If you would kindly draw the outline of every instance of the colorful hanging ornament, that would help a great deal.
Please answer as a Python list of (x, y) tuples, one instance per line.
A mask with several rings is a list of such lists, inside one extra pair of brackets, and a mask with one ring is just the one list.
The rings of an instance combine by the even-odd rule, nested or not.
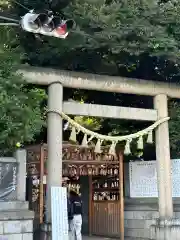
[(152, 144), (153, 142), (153, 132), (151, 130), (149, 133), (148, 131), (147, 143)]
[(86, 147), (87, 149), (88, 145), (87, 134), (84, 134), (84, 135), (81, 145), (83, 146), (81, 147)]
[(76, 143), (77, 142), (76, 137), (76, 133), (77, 135), (76, 130), (76, 129), (73, 125), (72, 127), (71, 134), (69, 140)]
[(109, 154), (115, 156), (116, 154), (116, 146), (117, 142), (112, 142), (112, 143), (109, 150)]
[(143, 149), (143, 136), (140, 136), (137, 143), (137, 149), (141, 149), (139, 150)]
[(125, 156), (126, 155), (130, 155), (131, 153), (130, 144), (132, 140), (130, 139), (129, 138), (126, 142), (125, 148), (124, 151)]
[(96, 144), (94, 152), (97, 153), (102, 153), (101, 146), (101, 145), (103, 141), (104, 140), (98, 139)]

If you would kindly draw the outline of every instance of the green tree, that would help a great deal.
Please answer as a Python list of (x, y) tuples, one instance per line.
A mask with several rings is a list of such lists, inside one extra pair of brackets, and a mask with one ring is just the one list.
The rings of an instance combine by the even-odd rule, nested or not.
[(170, 139), (171, 147), (171, 154), (172, 158), (174, 158), (179, 157), (180, 151), (180, 125), (180, 102), (172, 100), (169, 105), (169, 114), (171, 118), (169, 122)]
[[(153, 61), (149, 61), (149, 68), (157, 72), (155, 61), (156, 63), (163, 59), (175, 63), (179, 61), (179, 24), (180, 20), (179, 13), (180, 7), (179, 0), (175, 1), (165, 1), (163, 4), (156, 0), (150, 1), (145, 0), (141, 1), (113, 1), (101, 0), (97, 1), (91, 0), (75, 0), (68, 7), (63, 10), (63, 13), (66, 18), (71, 18), (75, 19), (77, 26), (67, 39), (63, 41), (55, 38), (43, 37), (43, 44), (31, 34), (20, 31), (20, 35), (21, 43), (24, 48), (25, 54), (27, 52), (26, 61), (34, 65), (53, 66), (57, 66), (70, 69), (75, 69), (98, 72), (107, 72), (118, 75), (129, 75), (129, 72), (135, 71), (143, 60), (153, 59)], [(44, 9), (44, 1), (35, 1), (31, 0), (27, 1), (21, 0), (20, 2), (24, 4), (31, 9)], [(14, 4), (14, 11), (21, 17), (25, 12), (25, 10)], [(56, 11), (62, 12), (61, 8)], [(167, 67), (167, 64), (163, 63), (163, 65)]]
[[(65, 41), (54, 38), (46, 37), (42, 37), (42, 41), (34, 37), (34, 35), (20, 30), (16, 32), (16, 37), (10, 37), (15, 40), (10, 45), (17, 45), (22, 53), (21, 62), (32, 65), (48, 67), (54, 67), (72, 70), (112, 75), (117, 75), (135, 78), (152, 79), (160, 81), (176, 82), (179, 81), (179, 58), (180, 34), (179, 29), (180, 17), (179, 13), (180, 9), (180, 0), (172, 1), (161, 1), (157, 0), (149, 1), (145, 0), (139, 1), (126, 0), (126, 1), (101, 0), (97, 1), (93, 0), (76, 0), (63, 10), (64, 18), (71, 18), (75, 19), (77, 26)], [(150, 99), (134, 97), (123, 97), (119, 94), (111, 94), (107, 99), (107, 94), (101, 93), (93, 93), (81, 91), (73, 91), (71, 94), (73, 98), (79, 100), (82, 98), (87, 102), (113, 105), (117, 103), (122, 105), (126, 100), (126, 106), (143, 107), (152, 107)], [(127, 123), (114, 121), (100, 120), (98, 130), (106, 134), (110, 133), (115, 134), (122, 134), (136, 131), (143, 128), (147, 124)], [(18, 1), (30, 9), (44, 9), (45, 5), (45, 1), (23, 0)], [(12, 7), (7, 10), (18, 16), (22, 16), (27, 11), (10, 1)], [(79, 121), (86, 125), (90, 123), (94, 126), (94, 123), (87, 118), (79, 118)], [(173, 136), (172, 139), (172, 145), (174, 150), (177, 145)], [(178, 114), (179, 104), (172, 110)], [(171, 124), (171, 133), (173, 133), (174, 125)], [(61, 7), (55, 11), (62, 12)], [(178, 124), (174, 127), (178, 128)], [(69, 97), (69, 92), (66, 92)]]
[[(26, 84), (22, 76), (16, 73), (20, 63), (21, 58), (21, 54), (18, 47), (13, 49), (9, 44), (13, 45), (14, 38), (12, 38), (13, 31), (8, 29), (3, 29), (0, 44), (0, 104), (1, 108), (0, 115), (0, 154), (7, 154), (12, 152), (16, 147), (16, 143), (18, 142), (22, 144), (26, 142), (30, 142), (34, 139), (35, 135), (40, 133), (42, 127), (45, 123), (43, 112), (42, 104), (46, 96), (45, 91)], [(10, 31), (10, 38), (8, 37)]]

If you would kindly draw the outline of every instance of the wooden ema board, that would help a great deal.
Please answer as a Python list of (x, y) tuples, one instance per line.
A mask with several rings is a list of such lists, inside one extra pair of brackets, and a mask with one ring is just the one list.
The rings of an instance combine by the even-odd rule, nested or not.
[[(116, 236), (117, 237), (121, 236), (120, 237), (121, 240), (124, 240), (124, 207), (123, 184), (123, 154), (119, 153), (119, 167), (118, 176), (114, 175), (113, 179), (114, 178), (119, 178), (119, 184), (115, 186), (109, 188), (107, 187), (101, 189), (101, 187), (99, 190), (94, 188), (93, 180), (93, 176), (90, 177), (90, 181), (89, 186), (90, 184), (89, 199), (89, 232), (96, 235), (100, 235), (106, 237), (112, 237)], [(110, 193), (116, 193), (117, 196), (117, 192), (119, 197), (115, 200), (112, 197), (109, 201), (108, 199), (104, 200), (104, 198), (95, 200), (94, 199), (93, 195), (96, 191), (100, 193), (102, 189), (103, 190), (103, 192), (109, 191), (113, 191)], [(107, 179), (108, 176), (103, 176)]]
[(52, 224), (52, 240), (68, 240), (68, 225), (67, 206), (67, 189), (63, 187), (51, 187), (51, 206)]
[[(118, 227), (120, 238), (122, 240), (124, 240), (124, 207), (123, 184), (123, 155), (124, 154), (120, 153), (115, 157), (108, 155), (109, 148), (104, 148), (102, 154), (95, 154), (93, 148), (84, 149), (80, 146), (64, 143), (63, 146), (63, 166), (65, 175), (69, 172), (71, 176), (89, 176), (89, 234), (93, 233), (92, 232), (92, 222), (95, 215), (93, 203), (97, 205), (95, 201), (92, 201), (92, 183), (91, 179), (93, 176), (100, 175), (104, 176), (108, 175), (108, 170), (113, 169), (113, 175), (119, 176), (119, 199), (115, 202), (117, 202), (116, 214), (117, 213), (120, 219), (118, 222)], [(43, 188), (43, 179), (46, 174), (47, 147), (47, 144), (42, 145), (38, 145), (27, 148), (28, 155), (30, 156), (29, 159), (28, 164), (32, 165), (36, 162), (36, 170), (39, 170), (40, 180), (40, 195), (39, 199), (40, 211), (40, 220), (42, 224), (43, 218), (43, 207), (45, 199), (45, 192)], [(106, 204), (112, 204), (112, 201), (106, 201), (106, 203), (97, 203), (102, 205), (102, 208)], [(112, 216), (111, 220), (111, 224), (116, 221), (116, 218)], [(99, 226), (102, 224), (99, 222)]]

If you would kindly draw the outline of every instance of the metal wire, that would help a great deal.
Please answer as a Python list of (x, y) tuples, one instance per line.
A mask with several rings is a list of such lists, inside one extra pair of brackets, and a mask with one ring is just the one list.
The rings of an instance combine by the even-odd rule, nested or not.
[(15, 23), (0, 23), (0, 26), (19, 26), (19, 24)]
[(30, 9), (29, 9), (22, 4), (16, 1), (17, 0), (12, 0), (12, 2), (13, 2), (20, 6), (28, 11), (30, 11)]
[(2, 16), (0, 16), (0, 19), (10, 21), (19, 23), (19, 20), (14, 19)]

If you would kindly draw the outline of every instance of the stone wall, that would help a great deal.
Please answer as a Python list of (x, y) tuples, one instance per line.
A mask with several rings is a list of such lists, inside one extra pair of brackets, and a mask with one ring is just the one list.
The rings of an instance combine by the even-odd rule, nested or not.
[[(30, 215), (29, 211), (22, 211), (22, 209), (20, 213), (17, 213), (17, 211), (9, 213), (0, 213), (0, 239), (3, 240), (33, 240), (33, 217), (34, 217), (32, 212)], [(23, 214), (25, 216), (20, 216)]]
[[(156, 198), (146, 198), (142, 199), (140, 198), (136, 199), (130, 198), (130, 193), (129, 172), (129, 168), (128, 163), (124, 163), (124, 174), (125, 186), (124, 190), (125, 202), (125, 214), (124, 218), (125, 230), (125, 240), (147, 240), (151, 239), (152, 240), (156, 239), (155, 234), (154, 228), (150, 227), (155, 224), (156, 224), (156, 220), (159, 218), (158, 205), (158, 199)], [(174, 202), (174, 218), (179, 219), (180, 219), (180, 198), (175, 198), (173, 204)]]
[(15, 201), (9, 202), (11, 201), (7, 202), (0, 202), (0, 239), (3, 240), (24, 240), (24, 239), (28, 240), (32, 240), (33, 238), (33, 223), (34, 213), (28, 210), (28, 202)]
[(125, 229), (125, 238), (128, 240), (143, 240), (152, 239), (150, 238), (152, 235), (151, 226), (154, 222), (154, 219), (157, 219), (159, 216), (157, 199), (131, 199), (130, 196), (130, 192), (129, 171), (129, 164), (125, 162), (124, 167), (124, 177), (125, 185), (124, 189), (125, 203), (124, 223)]
[[(126, 199), (125, 202), (125, 216), (124, 220), (125, 226), (125, 239), (128, 240), (147, 240), (151, 239), (152, 240), (156, 239), (154, 230), (151, 226), (156, 223), (156, 219), (158, 219), (159, 218), (158, 205), (157, 199)], [(180, 199), (175, 199), (174, 202), (174, 218), (180, 219)]]
[(153, 221), (159, 217), (157, 201), (154, 199), (143, 200), (139, 199), (126, 199), (125, 204), (125, 217), (124, 221), (125, 227), (125, 237), (129, 238), (130, 239), (134, 239), (143, 240), (152, 239), (151, 237), (153, 233), (152, 232), (151, 225), (155, 222)]
[[(0, 200), (0, 240), (33, 240), (33, 225), (34, 213), (31, 211), (29, 211), (29, 204), (25, 200), (26, 178), (26, 150), (18, 150), (13, 158), (0, 158), (1, 172), (4, 171), (8, 167), (6, 174), (6, 180), (4, 183), (4, 178), (0, 178), (0, 193), (1, 191)], [(17, 168), (17, 174), (11, 170)], [(5, 168), (2, 167), (5, 166)]]

